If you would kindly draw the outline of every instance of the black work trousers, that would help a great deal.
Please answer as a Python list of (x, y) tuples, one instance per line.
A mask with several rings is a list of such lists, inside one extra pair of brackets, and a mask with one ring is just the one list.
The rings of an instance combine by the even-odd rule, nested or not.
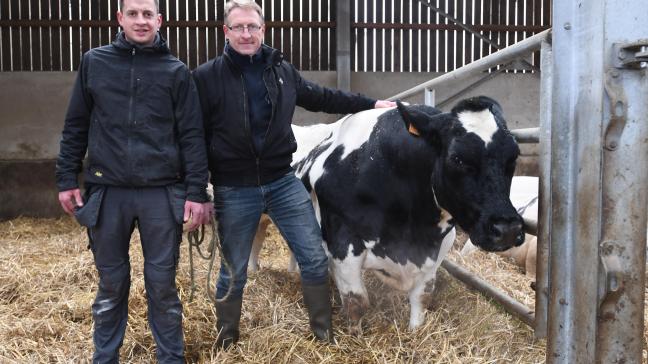
[(119, 361), (119, 350), (123, 342), (128, 316), (128, 301), (130, 282), (129, 244), (133, 230), (137, 226), (139, 230), (144, 258), (144, 277), (148, 308), (148, 321), (157, 346), (157, 358), (160, 363), (178, 363), (184, 361), (184, 347), (182, 325), (182, 306), (178, 296), (175, 280), (182, 230), (182, 225), (175, 216), (169, 199), (173, 197), (165, 187), (133, 188), (109, 187), (105, 188), (96, 225), (89, 229), (91, 246), (99, 276), (99, 285), (97, 294), (92, 310), (94, 321), (94, 332), (93, 337), (95, 348), (93, 363), (111, 363)]

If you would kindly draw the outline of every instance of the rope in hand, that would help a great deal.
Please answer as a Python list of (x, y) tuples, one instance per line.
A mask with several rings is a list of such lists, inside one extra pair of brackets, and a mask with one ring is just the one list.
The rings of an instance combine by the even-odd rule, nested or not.
[[(211, 218), (211, 239), (207, 247), (207, 254), (204, 254), (201, 248), (205, 238), (205, 225), (201, 225), (200, 229), (188, 232), (187, 237), (189, 244), (189, 256), (191, 283), (191, 288), (189, 300), (191, 302), (196, 289), (195, 278), (195, 271), (193, 261), (193, 248), (195, 247), (199, 254), (203, 259), (208, 260), (207, 285), (207, 295), (213, 303), (226, 301), (229, 296), (233, 288), (234, 275), (231, 266), (224, 256), (221, 244), (217, 231), (217, 223), (213, 215)], [(223, 265), (229, 274), (230, 278), (229, 285), (226, 294), (220, 299), (215, 299), (215, 294), (211, 286), (212, 269), (213, 269), (215, 255), (214, 251), (218, 249), (219, 256)]]

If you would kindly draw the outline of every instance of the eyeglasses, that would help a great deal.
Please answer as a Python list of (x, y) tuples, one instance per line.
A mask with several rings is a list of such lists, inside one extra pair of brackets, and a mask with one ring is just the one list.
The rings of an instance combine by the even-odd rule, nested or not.
[(236, 33), (240, 33), (242, 34), (247, 28), (247, 31), (251, 34), (255, 34), (259, 32), (262, 26), (254, 24), (249, 24), (247, 25), (243, 25), (227, 26), (229, 30), (230, 30)]

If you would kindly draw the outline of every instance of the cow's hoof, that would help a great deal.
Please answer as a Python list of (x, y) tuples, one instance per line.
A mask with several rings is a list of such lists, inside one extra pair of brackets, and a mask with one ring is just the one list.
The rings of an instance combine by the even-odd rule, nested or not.
[(365, 313), (368, 305), (366, 301), (362, 296), (352, 293), (348, 293), (343, 301), (344, 308), (346, 312), (348, 318), (350, 322), (359, 322), (362, 317)]

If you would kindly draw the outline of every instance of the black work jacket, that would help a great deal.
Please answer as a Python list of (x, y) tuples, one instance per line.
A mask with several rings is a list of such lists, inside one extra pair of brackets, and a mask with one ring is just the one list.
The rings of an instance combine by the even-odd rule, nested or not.
[(296, 142), (291, 128), (291, 124), (296, 104), (310, 111), (322, 111), (330, 113), (352, 113), (373, 108), (376, 100), (359, 95), (322, 87), (303, 79), (293, 65), (285, 61), (279, 51), (263, 44), (261, 50), (265, 64), (263, 78), (272, 106), (271, 118), (261, 149), (257, 152), (253, 146), (249, 117), (249, 108), (243, 76), (239, 68), (226, 53), (198, 67), (193, 73), (199, 93), (207, 141), (211, 180), (214, 185), (227, 186), (249, 186), (265, 184), (273, 181), (291, 171), (292, 154), (296, 151)]
[(90, 50), (83, 56), (67, 112), (56, 169), (57, 185), (60, 191), (78, 188), (77, 176), (82, 168), (82, 162), (87, 148), (88, 158), (84, 176), (85, 183), (129, 187), (165, 186), (180, 183), (186, 184), (187, 199), (196, 202), (205, 202), (207, 197), (205, 190), (208, 178), (207, 162), (204, 134), (197, 92), (190, 72), (184, 64), (171, 54), (164, 40), (158, 35), (154, 45), (147, 47), (131, 45), (121, 32), (112, 44)]

